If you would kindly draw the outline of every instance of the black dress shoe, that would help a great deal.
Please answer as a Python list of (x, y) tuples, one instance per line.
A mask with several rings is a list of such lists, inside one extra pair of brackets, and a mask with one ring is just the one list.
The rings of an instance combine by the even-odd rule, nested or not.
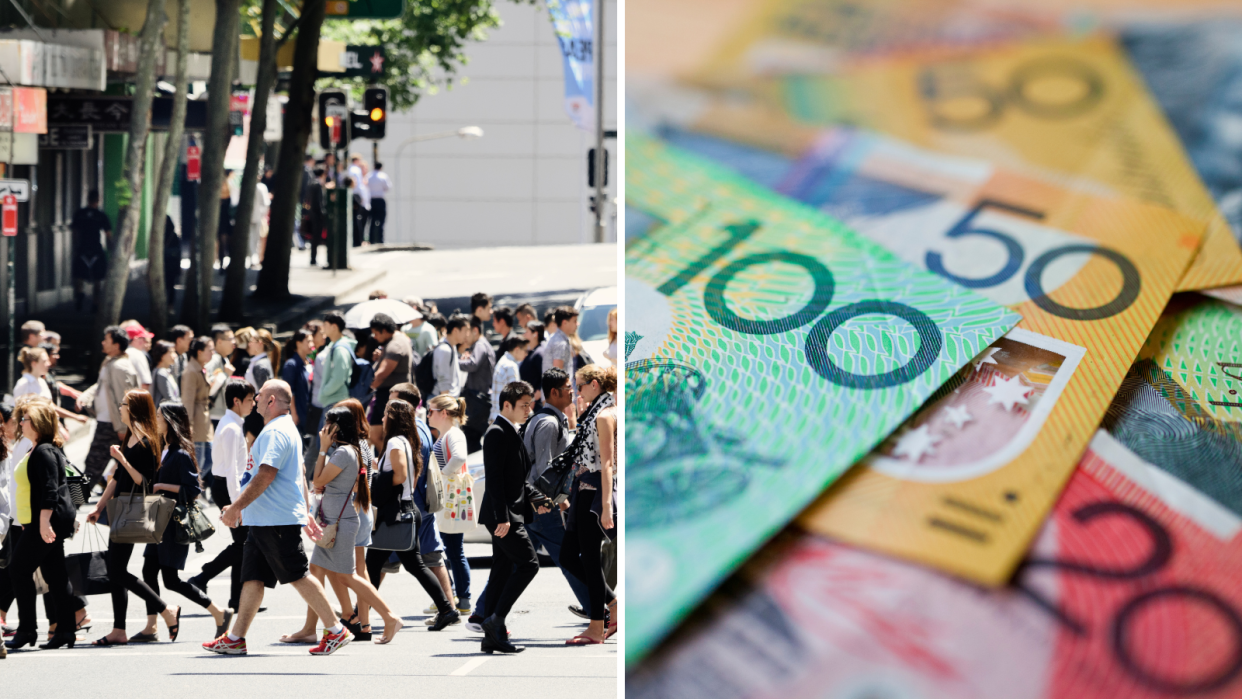
[(6, 648), (15, 650), (27, 645), (34, 647), (38, 640), (38, 636), (37, 632), (31, 631), (23, 631), (19, 629), (10, 640), (5, 642)]
[(490, 654), (494, 652), (499, 652), (508, 654), (519, 653), (525, 650), (525, 647), (512, 644), (508, 639), (508, 633), (503, 623), (499, 622), (494, 615), (485, 619), (482, 623), (484, 638), (481, 645), (482, 652)]
[(459, 621), (460, 619), (460, 613), (455, 609), (446, 605), (446, 609), (439, 611), (436, 616), (433, 623), (429, 628), (430, 631), (439, 631)]
[(59, 632), (54, 634), (48, 642), (39, 646), (42, 649), (46, 650), (57, 649), (63, 647), (73, 648), (76, 641), (76, 633), (72, 632), (63, 633)]

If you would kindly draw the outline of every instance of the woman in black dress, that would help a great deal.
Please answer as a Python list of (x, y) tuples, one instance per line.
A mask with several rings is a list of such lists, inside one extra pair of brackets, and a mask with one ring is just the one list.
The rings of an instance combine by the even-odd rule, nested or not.
[[(157, 412), (160, 435), (166, 446), (160, 466), (155, 476), (153, 491), (161, 493), (166, 498), (192, 503), (202, 492), (190, 429), (189, 414), (181, 403), (165, 402), (159, 406)], [(180, 579), (179, 572), (185, 568), (190, 545), (176, 543), (176, 525), (172, 522), (164, 531), (162, 543), (147, 545), (144, 555), (143, 578), (157, 592), (161, 576), (165, 587), (180, 594), (210, 612), (217, 626), (217, 637), (224, 634), (234, 614), (232, 609), (219, 609), (208, 597), (204, 591)], [(174, 627), (170, 629), (170, 640), (175, 640), (177, 635)]]
[[(169, 629), (170, 635), (175, 636), (181, 608), (169, 608), (154, 589), (128, 571), (128, 565), (135, 545), (109, 540), (107, 559), (113, 609), (113, 627), (110, 633), (91, 644), (98, 647), (158, 641), (156, 616), (162, 616)], [(156, 425), (155, 408), (151, 394), (142, 390), (130, 390), (120, 402), (120, 416), (129, 434), (124, 446), (114, 445), (110, 452), (118, 464), (116, 473), (86, 521), (93, 526), (105, 511), (107, 503), (115, 497), (142, 497), (144, 492), (150, 493), (155, 476), (159, 450), (161, 442)], [(145, 602), (148, 619), (143, 631), (127, 637), (126, 622), (129, 592), (133, 592)]]

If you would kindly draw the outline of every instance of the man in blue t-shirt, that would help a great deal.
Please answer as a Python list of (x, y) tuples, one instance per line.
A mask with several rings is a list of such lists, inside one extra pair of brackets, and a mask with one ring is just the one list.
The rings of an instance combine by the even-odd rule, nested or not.
[(289, 413), (293, 398), (289, 383), (274, 378), (264, 384), (256, 399), (256, 408), (266, 425), (251, 447), (249, 459), (240, 479), (241, 492), (236, 501), (222, 510), (220, 519), (226, 526), (235, 527), (244, 522), (249, 530), (243, 553), (241, 600), (232, 631), (202, 645), (208, 651), (228, 655), (246, 655), (245, 634), (261, 604), (265, 587), (274, 588), (277, 582), (292, 585), (324, 623), (325, 631), (320, 643), (309, 651), (314, 655), (329, 655), (350, 642), (354, 636), (338, 622), (320, 581), (309, 575), (309, 562), (303, 549), (301, 534), (304, 527), (313, 539), (321, 534), (318, 525), (308, 518), (308, 495), (303, 480), (302, 441)]

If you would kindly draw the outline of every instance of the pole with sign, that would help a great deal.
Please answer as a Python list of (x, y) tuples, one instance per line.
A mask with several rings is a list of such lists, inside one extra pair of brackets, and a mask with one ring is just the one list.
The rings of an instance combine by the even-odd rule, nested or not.
[(28, 180), (0, 179), (0, 231), (7, 239), (6, 244), (8, 251), (7, 271), (8, 277), (7, 301), (9, 314), (8, 341), (8, 367), (3, 374), (11, 385), (13, 377), (11, 375), (15, 366), (15, 256), (16, 243), (15, 238), (18, 232), (18, 203), (28, 201), (30, 192), (30, 184)]
[(201, 181), (201, 148), (192, 143), (186, 147), (186, 179), (192, 181)]

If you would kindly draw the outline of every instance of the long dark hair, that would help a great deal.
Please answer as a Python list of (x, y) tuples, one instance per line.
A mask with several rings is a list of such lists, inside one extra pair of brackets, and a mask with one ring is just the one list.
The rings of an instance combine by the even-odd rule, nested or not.
[(161, 448), (161, 441), (156, 420), (156, 408), (151, 394), (147, 391), (139, 389), (127, 391), (122, 401), (128, 409), (130, 414), (130, 426), (141, 442), (146, 440), (158, 463)]
[(358, 510), (369, 508), (371, 503), (369, 488), (369, 484), (361, 451), (360, 442), (361, 437), (356, 418), (351, 408), (338, 405), (329, 410), (325, 417), (325, 425), (330, 424), (336, 426), (334, 441), (338, 444), (352, 446), (358, 459), (357, 498), (354, 504)]
[(312, 333), (304, 327), (295, 331), (292, 336), (285, 345), (284, 350), (282, 354), (287, 358), (291, 358), (297, 356), (297, 345), (301, 342), (310, 337)]
[(167, 426), (166, 435), (167, 448), (171, 451), (179, 450), (189, 455), (194, 467), (195, 472), (198, 473), (199, 469), (192, 439), (189, 415), (184, 405), (178, 402), (164, 401), (158, 408), (160, 416), (164, 419)]
[(387, 420), (384, 426), (384, 450), (389, 440), (401, 436), (406, 437), (411, 447), (413, 465), (412, 483), (416, 482), (421, 475), (423, 466), (421, 451), (421, 443), (415, 420), (415, 409), (409, 402), (399, 399), (391, 400), (387, 405), (385, 416)]
[(342, 407), (348, 409), (354, 417), (355, 421), (355, 426), (358, 436), (359, 447), (369, 437), (368, 424), (365, 409), (359, 400), (355, 398), (348, 398), (337, 403), (335, 407)]

